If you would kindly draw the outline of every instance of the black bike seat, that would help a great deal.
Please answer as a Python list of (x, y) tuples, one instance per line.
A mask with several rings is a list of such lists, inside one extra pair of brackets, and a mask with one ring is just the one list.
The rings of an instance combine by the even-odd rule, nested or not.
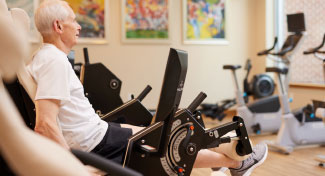
[(281, 74), (287, 74), (288, 72), (288, 68), (284, 68), (272, 67), (267, 67), (266, 70), (266, 72), (275, 72)]
[(224, 69), (236, 70), (242, 67), (240, 66), (242, 65), (224, 65), (223, 68)]

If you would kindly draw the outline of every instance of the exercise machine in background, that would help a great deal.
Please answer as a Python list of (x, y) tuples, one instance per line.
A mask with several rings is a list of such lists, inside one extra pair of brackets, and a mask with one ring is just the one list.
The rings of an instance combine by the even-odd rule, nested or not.
[(261, 53), (269, 56), (268, 58), (273, 60), (279, 67), (272, 67), (266, 68), (266, 72), (273, 72), (277, 74), (278, 78), (280, 99), (282, 111), (282, 120), (281, 127), (279, 131), (276, 140), (277, 141), (267, 142), (271, 149), (287, 154), (291, 153), (295, 147), (303, 145), (320, 144), (318, 145), (325, 144), (325, 127), (321, 120), (314, 117), (314, 113), (306, 108), (302, 108), (295, 112), (291, 111), (289, 104), (290, 100), (288, 97), (288, 93), (290, 78), (290, 72), (291, 60), (292, 56), (298, 47), (304, 37), (303, 33), (305, 30), (305, 26), (304, 15), (303, 13), (293, 14), (287, 15), (288, 27), (288, 31), (292, 33), (287, 37), (280, 51), (272, 53), (269, 49)]
[[(324, 46), (325, 42), (325, 33), (321, 44), (315, 48), (308, 49), (308, 50), (303, 52), (304, 55), (314, 54), (314, 56), (322, 62), (323, 67), (323, 71), (324, 83), (325, 81), (325, 51), (321, 51), (320, 49)], [(322, 119), (324, 123), (324, 128), (325, 126), (325, 102), (313, 100), (314, 110), (315, 108), (316, 114), (315, 112), (315, 117)], [(319, 155), (314, 159), (319, 162), (319, 166), (325, 168), (325, 155)]]
[(303, 54), (307, 55), (310, 54), (314, 54), (314, 56), (322, 62), (323, 68), (323, 79), (325, 84), (325, 50), (323, 51), (319, 50), (324, 46), (325, 42), (325, 33), (322, 41), (322, 42), (318, 47), (309, 49), (309, 50), (303, 52)]
[[(252, 79), (249, 81), (248, 79), (250, 72), (252, 68), (251, 60), (247, 59), (245, 66), (246, 73), (245, 77), (243, 81), (243, 86), (244, 90), (243, 95), (245, 103), (249, 103), (250, 96), (251, 98), (255, 100), (271, 96), (274, 93), (275, 85), (273, 80), (269, 75), (265, 74), (258, 74), (254, 75)], [(202, 104), (200, 109), (201, 113), (208, 117), (210, 117), (213, 119), (217, 119), (220, 121), (226, 116), (225, 111), (237, 104), (236, 98), (232, 98), (234, 99), (230, 99), (222, 100), (222, 101), (215, 104)], [(280, 108), (280, 106), (278, 103), (278, 108)], [(253, 111), (254, 109), (256, 107), (253, 107)]]
[(275, 89), (275, 85), (273, 80), (269, 75), (265, 74), (255, 74), (250, 82), (248, 80), (249, 74), (252, 68), (251, 60), (249, 59), (248, 58), (245, 65), (246, 75), (243, 82), (244, 90), (244, 97), (245, 103), (248, 103), (249, 101), (249, 97), (251, 97), (255, 100), (257, 100), (263, 98), (268, 97), (273, 95)]
[[(125, 123), (140, 126), (148, 126), (153, 118), (152, 114), (141, 102), (152, 89), (149, 85), (140, 93), (138, 97), (134, 97), (130, 100), (124, 103), (123, 102), (120, 96), (122, 81), (106, 67), (101, 63), (89, 63), (88, 49), (84, 47), (83, 51), (84, 55), (84, 64), (76, 64), (74, 66), (76, 74), (80, 74), (80, 79), (83, 85), (84, 89), (85, 95), (89, 100), (98, 115), (104, 120), (110, 122)], [(70, 57), (70, 60), (75, 60), (71, 57)], [(71, 53), (70, 56), (73, 56)]]
[(231, 70), (236, 89), (236, 93), (235, 91), (238, 106), (236, 110), (238, 115), (243, 118), (247, 127), (248, 134), (259, 134), (272, 133), (276, 133), (280, 127), (281, 121), (281, 110), (278, 96), (271, 96), (267, 97), (257, 100), (252, 103), (248, 104), (245, 103), (243, 92), (240, 90), (236, 74), (236, 70), (242, 67), (239, 65), (223, 65), (223, 69), (227, 70)]
[[(324, 129), (325, 127), (325, 102), (323, 101), (319, 101), (313, 100), (313, 104), (315, 108), (316, 111), (315, 116), (316, 117), (322, 119), (324, 124)], [(325, 155), (317, 155), (315, 159), (315, 160), (319, 162), (319, 166), (325, 168)]]

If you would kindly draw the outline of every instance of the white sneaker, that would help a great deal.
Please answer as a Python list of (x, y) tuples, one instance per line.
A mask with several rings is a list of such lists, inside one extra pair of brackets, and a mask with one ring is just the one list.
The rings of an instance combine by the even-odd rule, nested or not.
[(263, 163), (267, 157), (268, 153), (268, 148), (266, 144), (264, 143), (259, 143), (261, 144), (257, 144), (254, 148), (253, 146), (253, 150), (250, 156), (245, 160), (243, 160), (241, 166), (238, 168), (230, 168), (230, 172), (232, 176), (249, 176), (252, 172), (252, 171)]

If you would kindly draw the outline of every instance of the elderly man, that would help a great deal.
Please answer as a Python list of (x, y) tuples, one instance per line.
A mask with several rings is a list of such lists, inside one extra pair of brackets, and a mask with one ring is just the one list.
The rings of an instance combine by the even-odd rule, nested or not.
[[(32, 61), (28, 66), (29, 71), (37, 84), (37, 90), (35, 99), (36, 113), (36, 122), (35, 131), (55, 141), (67, 149), (72, 148), (80, 149), (84, 151), (93, 152), (115, 161), (121, 163), (126, 150), (127, 139), (132, 135), (143, 128), (124, 124), (108, 123), (100, 119), (84, 95), (84, 91), (82, 85), (75, 74), (67, 58), (67, 55), (71, 49), (77, 42), (81, 28), (81, 26), (77, 23), (75, 14), (66, 2), (59, 0), (49, 0), (43, 2), (36, 11), (35, 18), (36, 27), (43, 37), (43, 44), (40, 49), (34, 56)], [(259, 144), (253, 148), (253, 152), (249, 158), (243, 161), (237, 161), (229, 158), (225, 155), (208, 150), (200, 150), (194, 166), (211, 168), (218, 167), (226, 167), (230, 168), (232, 175), (249, 175), (255, 167), (263, 163), (267, 155), (267, 146), (264, 144)]]

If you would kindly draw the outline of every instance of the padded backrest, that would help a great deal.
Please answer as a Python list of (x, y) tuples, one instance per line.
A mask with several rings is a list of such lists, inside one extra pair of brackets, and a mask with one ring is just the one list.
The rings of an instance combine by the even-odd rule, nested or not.
[[(24, 57), (24, 62), (20, 63), (18, 72), (17, 73), (17, 74), (19, 81), (22, 85), (32, 100), (34, 100), (36, 93), (37, 86), (36, 83), (32, 77), (29, 73), (26, 68), (26, 64), (30, 62), (31, 61), (31, 57)], [(28, 15), (24, 10), (17, 8), (12, 8), (11, 10), (10, 8), (11, 15), (14, 23), (22, 29), (26, 33), (30, 31), (30, 19)]]
[(10, 13), (9, 13), (7, 5), (5, 0), (0, 0), (0, 14), (6, 16), (8, 19), (10, 17)]
[(20, 28), (26, 32), (29, 32), (30, 30), (30, 19), (27, 13), (22, 9), (17, 8), (13, 8), (11, 9), (10, 10), (11, 16), (15, 25), (19, 26)]
[[(0, 69), (2, 74), (1, 76), (4, 80), (8, 81), (12, 81), (16, 77), (16, 73), (22, 60), (28, 52), (28, 48), (29, 46), (27, 42), (19, 42), (23, 40), (27, 40), (24, 32), (20, 29), (23, 25), (19, 19), (14, 22), (18, 25), (13, 24), (13, 20), (12, 19), (11, 14), (8, 10), (8, 8), (4, 0), (0, 0), (0, 14), (1, 18), (0, 35), (1, 40), (5, 42), (0, 42), (0, 51), (1, 55), (0, 62)], [(14, 16), (18, 19), (18, 14)]]

